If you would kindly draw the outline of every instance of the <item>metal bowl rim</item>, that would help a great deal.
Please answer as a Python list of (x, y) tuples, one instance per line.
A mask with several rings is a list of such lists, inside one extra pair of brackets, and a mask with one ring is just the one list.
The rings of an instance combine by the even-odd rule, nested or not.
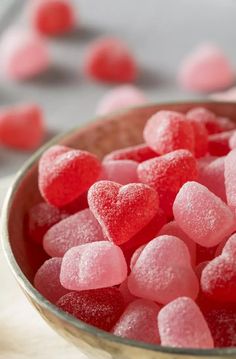
[[(38, 305), (49, 311), (55, 316), (79, 329), (98, 337), (102, 338), (108, 341), (156, 352), (180, 355), (203, 356), (236, 357), (236, 348), (231, 347), (227, 348), (202, 349), (186, 348), (179, 348), (160, 346), (123, 338), (96, 328), (77, 319), (61, 310), (56, 306), (47, 300), (36, 290), (23, 273), (21, 269), (16, 261), (13, 253), (11, 247), (8, 230), (8, 224), (10, 212), (15, 193), (17, 192), (19, 186), (25, 175), (35, 164), (39, 159), (43, 152), (51, 146), (81, 130), (85, 129), (96, 121), (102, 123), (109, 119), (111, 119), (113, 115), (129, 113), (133, 109), (143, 109), (148, 108), (151, 106), (163, 106), (191, 104), (196, 105), (212, 104), (216, 103), (215, 101), (197, 100), (181, 101), (161, 103), (151, 103), (147, 105), (134, 107), (97, 118), (62, 134), (56, 136), (45, 144), (30, 157), (15, 175), (14, 180), (7, 192), (2, 209), (1, 222), (0, 220), (2, 242), (4, 253), (11, 270), (22, 288)], [(226, 105), (230, 105), (230, 102), (221, 102), (217, 101), (217, 104)]]

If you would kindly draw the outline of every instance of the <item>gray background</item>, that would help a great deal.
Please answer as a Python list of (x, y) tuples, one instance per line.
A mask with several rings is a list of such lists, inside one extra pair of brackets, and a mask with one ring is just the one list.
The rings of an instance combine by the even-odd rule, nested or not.
[[(78, 21), (78, 29), (69, 35), (48, 40), (53, 64), (47, 73), (33, 80), (21, 83), (0, 82), (0, 95), (1, 105), (25, 101), (35, 101), (43, 106), (47, 123), (50, 133), (56, 133), (67, 130), (87, 121), (93, 117), (97, 103), (103, 94), (114, 86), (95, 83), (84, 78), (82, 73), (83, 53), (88, 43), (97, 37), (105, 35), (115, 35), (127, 42), (137, 58), (140, 68), (140, 77), (136, 83), (139, 87), (143, 89), (151, 101), (158, 101), (193, 98), (199, 95), (184, 92), (176, 85), (176, 71), (181, 60), (189, 50), (200, 43), (208, 41), (213, 42), (221, 46), (230, 57), (236, 68), (236, 0), (121, 0), (117, 1), (107, 0), (73, 0), (74, 5), (77, 9)], [(0, 31), (3, 32), (6, 27), (14, 23), (26, 26), (23, 8), (26, 1), (22, 0), (0, 0)], [(14, 173), (30, 154), (0, 148), (0, 177)]]

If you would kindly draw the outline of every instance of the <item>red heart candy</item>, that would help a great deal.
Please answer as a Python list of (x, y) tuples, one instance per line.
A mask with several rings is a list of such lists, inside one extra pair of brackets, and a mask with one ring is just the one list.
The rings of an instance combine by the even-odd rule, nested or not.
[(39, 187), (41, 194), (47, 202), (57, 207), (62, 207), (73, 201), (89, 188), (97, 179), (100, 173), (101, 167), (100, 163), (96, 156), (86, 151), (76, 150), (63, 146), (55, 146), (44, 153), (39, 162)]
[(126, 242), (143, 228), (154, 216), (157, 212), (159, 207), (159, 201), (157, 192), (149, 186), (139, 183), (134, 183), (123, 186), (117, 183), (109, 181), (99, 181), (90, 188), (88, 194), (88, 201), (90, 209), (102, 227), (105, 236), (111, 241), (119, 245)]

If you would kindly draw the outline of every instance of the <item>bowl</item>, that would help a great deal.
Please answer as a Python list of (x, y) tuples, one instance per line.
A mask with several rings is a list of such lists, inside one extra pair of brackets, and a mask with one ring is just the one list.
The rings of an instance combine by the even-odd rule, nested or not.
[(146, 120), (154, 113), (162, 109), (185, 112), (194, 106), (203, 106), (213, 111), (220, 116), (227, 116), (236, 122), (236, 103), (208, 102), (197, 102), (157, 104), (134, 108), (112, 114), (89, 124), (82, 128), (77, 128), (52, 140), (39, 150), (19, 171), (7, 194), (3, 207), (1, 223), (1, 233), (4, 250), (9, 264), (20, 286), (29, 300), (45, 320), (56, 331), (74, 344), (90, 358), (97, 359), (145, 359), (178, 359), (183, 358), (187, 359), (200, 358), (236, 358), (236, 348), (230, 348), (206, 350), (163, 347), (134, 341), (115, 336), (86, 324), (63, 312), (44, 298), (32, 285), (35, 272), (45, 259), (46, 255), (37, 245), (26, 240), (24, 233), (24, 218), (28, 209), (41, 200), (37, 185), (37, 167), (40, 156), (46, 149), (55, 144), (61, 144), (87, 150), (97, 154), (101, 158), (110, 151), (130, 145), (142, 143), (142, 133)]

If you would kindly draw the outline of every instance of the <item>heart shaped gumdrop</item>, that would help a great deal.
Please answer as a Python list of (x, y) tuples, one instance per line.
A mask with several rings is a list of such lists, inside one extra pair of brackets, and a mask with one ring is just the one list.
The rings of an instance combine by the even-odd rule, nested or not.
[(207, 297), (211, 299), (219, 302), (223, 302), (236, 303), (236, 263), (235, 259), (236, 255), (236, 235), (232, 235), (226, 243), (224, 247), (221, 255), (213, 259), (204, 269), (202, 273), (201, 280), (201, 287), (203, 292)]
[(191, 266), (191, 261), (188, 249), (184, 242), (178, 238), (174, 236), (163, 235), (154, 239), (145, 246), (133, 267), (128, 280), (128, 286), (131, 293), (136, 296), (155, 301), (162, 304), (166, 304), (180, 296), (187, 296), (195, 299), (198, 293), (198, 280)]
[(47, 202), (57, 207), (62, 207), (76, 199), (78, 197), (90, 187), (96, 180), (100, 174), (101, 166), (99, 161), (96, 156), (86, 151), (77, 150), (62, 146), (55, 146), (44, 153), (39, 162), (39, 187), (41, 194)]
[(119, 245), (126, 242), (143, 228), (154, 216), (157, 212), (159, 207), (159, 201), (157, 192), (149, 186), (139, 183), (134, 183), (123, 186), (117, 183), (109, 181), (99, 181), (90, 188), (88, 194), (88, 201), (90, 209), (102, 227), (105, 236), (111, 241)]

